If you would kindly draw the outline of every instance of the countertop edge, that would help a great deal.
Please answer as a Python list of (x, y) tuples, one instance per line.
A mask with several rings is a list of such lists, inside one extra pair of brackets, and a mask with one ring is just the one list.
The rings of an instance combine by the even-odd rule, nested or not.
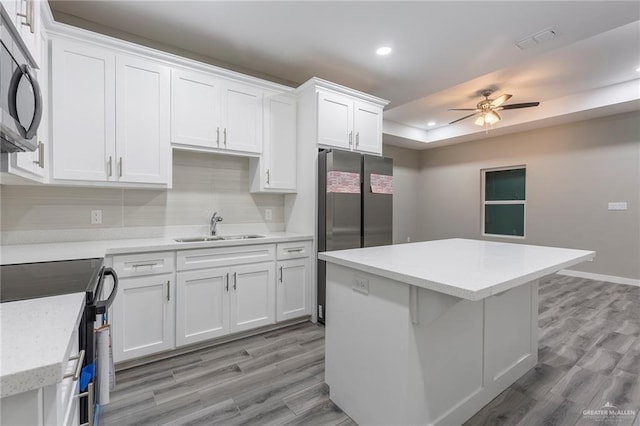
[(429, 290), (472, 301), (478, 301), (493, 295), (499, 294), (528, 282), (535, 280), (573, 265), (594, 259), (596, 254), (594, 251), (582, 251), (588, 252), (577, 258), (560, 263), (557, 265), (537, 270), (523, 276), (497, 284), (481, 290), (475, 291), (465, 289), (441, 282), (429, 280), (398, 272), (333, 256), (322, 252), (318, 254), (318, 259), (367, 273), (369, 273)]

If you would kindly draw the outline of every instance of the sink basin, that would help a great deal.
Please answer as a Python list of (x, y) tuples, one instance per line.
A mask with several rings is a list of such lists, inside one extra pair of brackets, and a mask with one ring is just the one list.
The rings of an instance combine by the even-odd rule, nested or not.
[(245, 234), (241, 235), (219, 236), (188, 237), (175, 239), (175, 241), (180, 243), (201, 242), (217, 241), (228, 240), (240, 240), (247, 239), (264, 238), (264, 235), (252, 234)]
[(179, 238), (174, 240), (177, 242), (185, 243), (190, 242), (198, 242), (217, 241), (224, 240), (224, 238), (220, 236), (206, 236), (202, 237), (193, 237)]
[(264, 235), (252, 234), (245, 234), (243, 235), (239, 235), (223, 236), (222, 238), (225, 240), (230, 240), (249, 239), (262, 238), (266, 237)]

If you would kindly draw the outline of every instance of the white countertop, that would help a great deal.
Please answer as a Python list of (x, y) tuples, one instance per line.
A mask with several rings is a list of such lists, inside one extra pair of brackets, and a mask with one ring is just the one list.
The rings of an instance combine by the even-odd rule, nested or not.
[(507, 243), (461, 239), (449, 239), (432, 241), (318, 253), (318, 258), (322, 260), (446, 294), (470, 300), (479, 300), (504, 291), (565, 268), (595, 258), (595, 251), (590, 251)]
[(0, 398), (47, 386), (62, 381), (63, 372), (67, 366), (69, 357), (76, 354), (69, 354), (71, 339), (77, 329), (84, 306), (84, 292), (64, 295), (10, 302), (0, 304)]
[(217, 247), (224, 247), (242, 245), (275, 243), (308, 240), (314, 238), (310, 235), (281, 232), (261, 233), (265, 238), (184, 243), (178, 243), (172, 238), (129, 239), (113, 240), (104, 240), (73, 242), (10, 245), (0, 246), (0, 264), (10, 264), (104, 257), (105, 255), (126, 254), (170, 250), (178, 250)]

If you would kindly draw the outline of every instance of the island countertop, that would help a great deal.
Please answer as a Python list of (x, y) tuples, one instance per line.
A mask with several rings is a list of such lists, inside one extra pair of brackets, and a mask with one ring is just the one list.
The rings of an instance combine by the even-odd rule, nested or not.
[(557, 271), (582, 262), (593, 260), (596, 254), (592, 251), (464, 239), (455, 239), (440, 240), (318, 253), (318, 258), (325, 261), (457, 297), (475, 301), (497, 294)]
[(78, 326), (85, 302), (85, 293), (70, 294), (9, 302), (0, 304), (0, 398), (51, 385), (61, 381), (70, 355), (70, 341)]

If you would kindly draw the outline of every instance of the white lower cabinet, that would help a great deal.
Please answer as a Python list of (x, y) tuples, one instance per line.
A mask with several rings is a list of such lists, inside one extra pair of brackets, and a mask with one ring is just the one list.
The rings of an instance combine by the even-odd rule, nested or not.
[(311, 271), (309, 258), (300, 258), (302, 259), (286, 260), (277, 262), (277, 282), (276, 286), (277, 300), (277, 306), (276, 321), (283, 321), (302, 316), (311, 314), (310, 305)]
[(265, 325), (273, 324), (275, 320), (275, 270), (273, 262), (261, 263), (181, 272), (177, 273), (176, 339), (177, 346), (186, 345)]
[(118, 291), (113, 306), (113, 315), (111, 319), (113, 327), (113, 345), (114, 361), (118, 362), (172, 349), (174, 345), (174, 300), (175, 296), (174, 273), (167, 274), (128, 278), (120, 278)]

